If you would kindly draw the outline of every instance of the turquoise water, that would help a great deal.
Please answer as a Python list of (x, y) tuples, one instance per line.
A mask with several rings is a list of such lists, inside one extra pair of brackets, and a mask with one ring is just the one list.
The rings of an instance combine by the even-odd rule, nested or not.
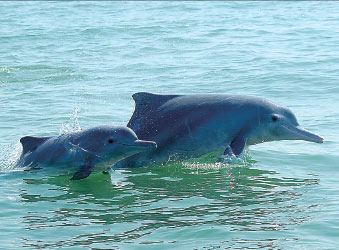
[[(338, 166), (339, 82), (339, 2), (268, 2), (4, 2), (0, 3), (0, 175), (0, 249), (246, 249), (336, 249), (339, 236), (339, 173)], [(288, 141), (267, 143), (251, 147), (246, 155), (246, 164), (221, 164), (216, 153), (183, 163), (172, 163), (162, 166), (116, 171), (110, 175), (97, 174), (81, 181), (69, 181), (70, 176), (46, 176), (39, 172), (10, 171), (21, 150), (19, 139), (26, 135), (47, 136), (103, 124), (126, 125), (133, 111), (134, 105), (131, 95), (139, 90), (160, 93), (229, 93), (261, 96), (292, 109), (304, 127), (325, 137), (324, 144)]]

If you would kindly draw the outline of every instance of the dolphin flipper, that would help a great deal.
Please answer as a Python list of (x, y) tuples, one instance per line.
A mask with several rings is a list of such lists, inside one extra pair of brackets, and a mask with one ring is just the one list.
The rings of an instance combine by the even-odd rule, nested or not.
[(86, 165), (82, 165), (79, 170), (75, 173), (71, 179), (72, 180), (77, 180), (85, 178), (89, 176), (93, 170), (94, 169), (94, 165), (92, 164), (84, 164)]
[(235, 155), (231, 147), (229, 146), (225, 149), (224, 154), (224, 155), (229, 156), (234, 156), (235, 158)]
[(242, 136), (237, 136), (239, 137), (236, 137), (226, 149), (225, 148), (224, 155), (226, 155), (233, 156), (233, 155), (237, 156), (241, 154), (246, 146), (247, 138), (246, 138)]

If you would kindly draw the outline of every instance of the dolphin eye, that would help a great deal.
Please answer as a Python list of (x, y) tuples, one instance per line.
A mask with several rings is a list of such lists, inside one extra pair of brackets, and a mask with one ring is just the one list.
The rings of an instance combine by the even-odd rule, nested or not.
[(278, 116), (274, 115), (272, 117), (272, 121), (275, 122), (278, 120)]
[(109, 144), (113, 144), (114, 142), (114, 140), (113, 139), (109, 139), (108, 142)]

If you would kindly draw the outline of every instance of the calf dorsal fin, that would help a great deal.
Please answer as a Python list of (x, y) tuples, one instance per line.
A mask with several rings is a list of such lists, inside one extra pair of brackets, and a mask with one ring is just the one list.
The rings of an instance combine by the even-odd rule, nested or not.
[(127, 126), (132, 127), (135, 120), (136, 120), (144, 115), (149, 112), (151, 112), (155, 110), (163, 104), (168, 101), (174, 98), (180, 96), (178, 95), (161, 95), (144, 92), (138, 92), (132, 95), (132, 96), (135, 102), (135, 110)]
[(50, 138), (52, 137), (41, 137), (25, 136), (20, 139), (20, 141), (23, 147), (23, 154), (26, 154), (27, 152), (31, 152), (35, 150), (38, 146)]

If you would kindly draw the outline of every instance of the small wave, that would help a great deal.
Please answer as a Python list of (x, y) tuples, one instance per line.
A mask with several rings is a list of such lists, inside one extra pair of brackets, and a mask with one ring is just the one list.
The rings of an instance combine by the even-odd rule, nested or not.
[(83, 29), (81, 32), (85, 34), (98, 34), (102, 32), (102, 29), (98, 28), (85, 28), (87, 29)]
[(10, 73), (15, 70), (18, 70), (18, 68), (8, 67), (2, 67), (1, 69), (0, 67), (0, 72), (9, 73)]

